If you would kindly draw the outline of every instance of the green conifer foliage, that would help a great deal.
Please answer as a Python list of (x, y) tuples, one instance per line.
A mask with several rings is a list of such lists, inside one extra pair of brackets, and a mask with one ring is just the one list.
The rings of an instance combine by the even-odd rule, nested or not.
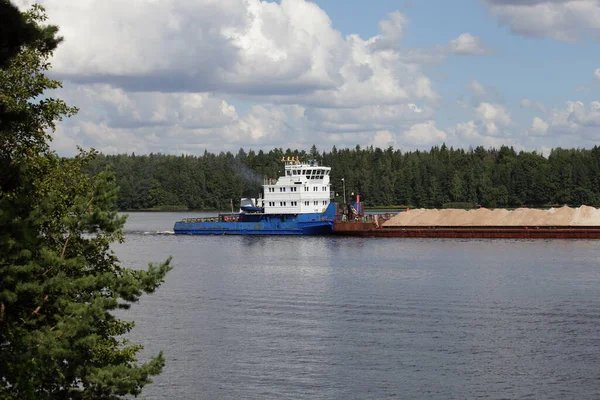
[[(44, 9), (36, 5), (26, 13), (14, 13), (14, 8), (7, 0), (0, 0), (0, 14), (23, 19), (12, 24), (29, 30), (20, 44), (18, 52), (0, 52), (0, 99), (0, 319), (0, 399), (117, 399), (127, 395), (138, 395), (153, 375), (160, 373), (165, 361), (161, 353), (140, 366), (135, 357), (141, 346), (129, 343), (123, 336), (133, 328), (133, 323), (116, 318), (111, 311), (121, 308), (126, 309), (144, 293), (154, 293), (170, 268), (169, 261), (149, 266), (148, 270), (134, 270), (123, 267), (110, 249), (110, 243), (123, 240), (122, 229), (125, 219), (116, 213), (117, 188), (114, 176), (107, 171), (91, 176), (85, 172), (97, 153), (83, 151), (75, 158), (61, 159), (49, 149), (49, 133), (56, 121), (77, 111), (60, 100), (42, 96), (49, 89), (60, 87), (60, 83), (43, 75), (49, 67), (48, 60), (60, 39), (56, 37), (57, 27), (40, 25), (45, 21)], [(31, 35), (31, 26), (38, 31)]]

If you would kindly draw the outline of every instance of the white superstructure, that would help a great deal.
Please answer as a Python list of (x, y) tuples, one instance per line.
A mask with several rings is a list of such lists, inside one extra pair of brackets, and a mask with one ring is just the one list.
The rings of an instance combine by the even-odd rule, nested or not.
[(317, 213), (324, 212), (331, 200), (330, 179), (331, 168), (318, 165), (316, 159), (308, 163), (301, 162), (296, 158), (289, 157), (281, 159), (285, 164), (284, 175), (276, 179), (265, 179), (263, 186), (264, 190), (264, 196), (262, 200), (265, 214), (288, 214)]

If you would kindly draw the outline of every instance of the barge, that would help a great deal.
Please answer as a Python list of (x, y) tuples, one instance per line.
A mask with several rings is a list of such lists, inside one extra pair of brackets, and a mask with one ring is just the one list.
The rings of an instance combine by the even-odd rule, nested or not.
[[(440, 238), (463, 239), (600, 239), (600, 225), (475, 225), (390, 225), (385, 223), (397, 214), (344, 214), (338, 216), (334, 224), (333, 233), (340, 236), (385, 237), (410, 238)], [(357, 205), (358, 210), (363, 208)]]
[(411, 238), (493, 239), (600, 239), (600, 226), (389, 226), (382, 226), (372, 222), (352, 221), (335, 221), (333, 234), (341, 236), (384, 237)]

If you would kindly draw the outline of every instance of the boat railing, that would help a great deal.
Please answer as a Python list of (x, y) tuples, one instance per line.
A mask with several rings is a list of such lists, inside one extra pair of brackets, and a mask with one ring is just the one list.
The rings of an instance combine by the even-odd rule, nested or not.
[(241, 219), (241, 214), (235, 214), (229, 215), (223, 214), (225, 215), (221, 215), (212, 217), (190, 218), (183, 219), (181, 222), (188, 223), (212, 222), (239, 222)]
[(355, 215), (351, 216), (343, 214), (337, 215), (335, 221), (344, 223), (347, 222), (355, 222), (372, 223), (378, 226), (395, 216), (397, 214), (391, 213), (382, 213), (380, 214), (373, 214)]

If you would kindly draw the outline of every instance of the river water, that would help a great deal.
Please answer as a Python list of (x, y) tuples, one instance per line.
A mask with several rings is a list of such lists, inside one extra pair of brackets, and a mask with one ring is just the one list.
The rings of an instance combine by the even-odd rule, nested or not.
[(178, 236), (166, 234), (177, 219), (201, 214), (171, 213), (131, 213), (126, 228), (126, 242), (113, 247), (124, 265), (139, 268), (172, 255), (174, 267), (157, 293), (145, 297), (124, 316), (137, 322), (132, 337), (145, 346), (141, 358), (164, 350), (166, 368), (142, 394), (149, 399), (429, 399), (600, 399), (600, 241), (534, 240), (468, 240), (312, 237)]

